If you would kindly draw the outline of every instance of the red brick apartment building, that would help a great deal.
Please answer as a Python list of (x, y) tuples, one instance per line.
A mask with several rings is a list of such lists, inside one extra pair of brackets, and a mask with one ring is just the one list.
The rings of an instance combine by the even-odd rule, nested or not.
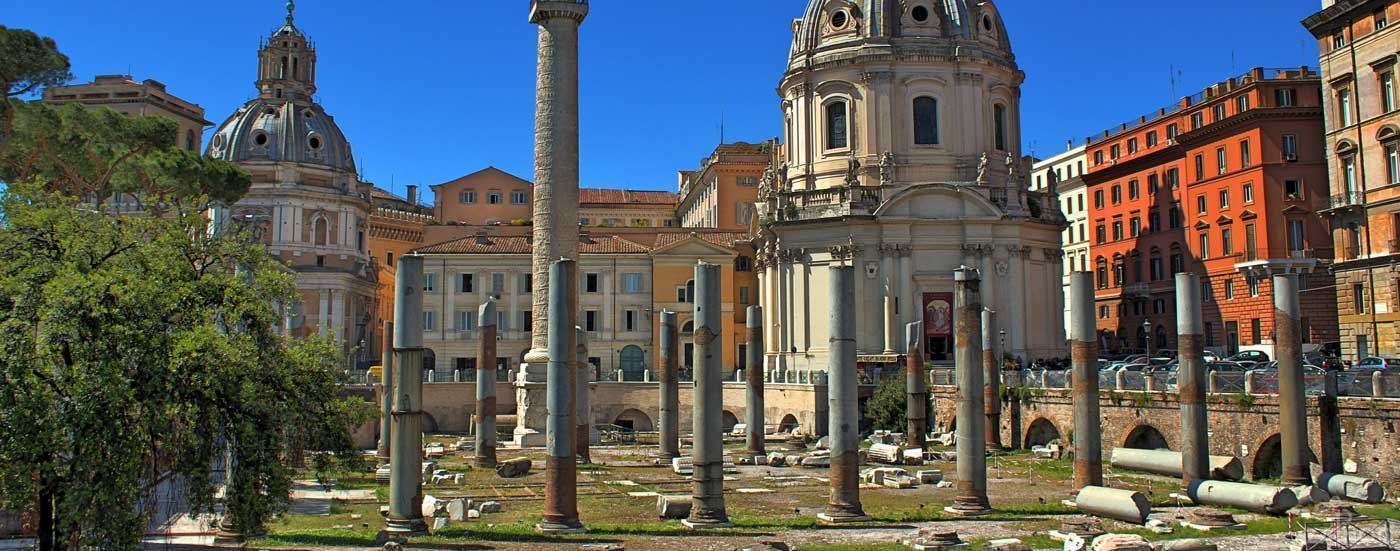
[(1330, 265), (1332, 257), (1331, 233), (1320, 213), (1328, 205), (1328, 178), (1324, 147), (1320, 77), (1311, 69), (1255, 69), (1087, 140), (1088, 169), (1083, 176), (1088, 188), (1091, 261), (1097, 287), (1096, 304), (1100, 343), (1106, 351), (1129, 352), (1175, 348), (1175, 273), (1202, 273), (1207, 350), (1231, 354), (1243, 348), (1272, 351), (1271, 274), (1290, 272), (1304, 274), (1303, 315), (1305, 343), (1319, 344), (1337, 340), (1337, 316)]

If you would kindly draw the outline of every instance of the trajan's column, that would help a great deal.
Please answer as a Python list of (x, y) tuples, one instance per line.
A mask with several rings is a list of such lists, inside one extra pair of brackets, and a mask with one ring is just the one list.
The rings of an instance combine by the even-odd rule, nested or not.
[(578, 259), (579, 138), (578, 85), (578, 31), (588, 12), (587, 0), (531, 0), (529, 21), (538, 26), (537, 101), (535, 127), (535, 171), (533, 215), (532, 299), (532, 345), (516, 383), (518, 423), (514, 433), (515, 443), (520, 446), (542, 446), (545, 442), (546, 407), (545, 402), (545, 377), (547, 361), (549, 264), (561, 258)]

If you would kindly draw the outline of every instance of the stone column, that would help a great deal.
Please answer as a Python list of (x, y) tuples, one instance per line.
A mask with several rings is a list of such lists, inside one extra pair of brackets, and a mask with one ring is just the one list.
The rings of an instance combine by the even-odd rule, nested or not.
[(1338, 397), (1338, 374), (1334, 371), (1329, 371), (1324, 374), (1324, 393), (1318, 397), (1318, 403), (1320, 438), (1320, 458), (1322, 472), (1337, 474), (1344, 473), (1343, 467), (1344, 461), (1342, 454), (1342, 433)]
[(1092, 276), (1091, 272), (1075, 272), (1070, 276), (1071, 314), (1071, 357), (1073, 376), (1072, 396), (1074, 416), (1074, 487), (1076, 491), (1089, 486), (1103, 486), (1100, 399), (1097, 357), (1098, 353)]
[(999, 360), (996, 355), (996, 312), (985, 307), (982, 312), (982, 357), (984, 384), (984, 408), (986, 420), (986, 441), (989, 450), (1000, 450), (1002, 447), (1000, 431), (1001, 407), (1000, 393), (1001, 373)]
[(377, 458), (379, 466), (388, 465), (390, 458), (390, 439), (392, 419), (392, 403), (394, 398), (393, 373), (392, 367), (393, 361), (393, 322), (386, 319), (383, 323), (383, 330), (381, 360), (381, 403), (380, 436), (377, 448)]
[(497, 396), (496, 392), (497, 350), (498, 327), (495, 301), (489, 300), (479, 307), (479, 347), (477, 359), (476, 404), (475, 464), (479, 468), (494, 468), (497, 463), (496, 448), (497, 444), (496, 415)]
[(317, 291), (319, 298), (318, 323), (317, 331), (319, 336), (326, 336), (329, 329), (330, 291), (326, 289), (321, 289)]
[(869, 521), (870, 517), (862, 509), (859, 492), (859, 426), (855, 281), (855, 268), (851, 266), (835, 265), (830, 267), (830, 278), (828, 372), (828, 399), (830, 450), (830, 500), (824, 513), (817, 515), (820, 520), (827, 523), (843, 523)]
[(547, 445), (544, 516), (535, 529), (544, 534), (569, 534), (585, 531), (577, 511), (577, 467), (575, 461), (575, 399), (574, 380), (575, 332), (571, 313), (575, 304), (577, 266), (573, 260), (560, 259), (551, 266), (550, 278), (554, 282), (549, 291), (549, 310), (546, 320), (549, 324), (547, 395), (548, 414), (546, 428)]
[(762, 346), (764, 346), (762, 325), (763, 321), (762, 308), (758, 306), (749, 306), (746, 313), (746, 325), (747, 339), (746, 356), (747, 368), (745, 372), (747, 387), (746, 397), (747, 453), (751, 456), (761, 456), (766, 454), (765, 444), (764, 377)]
[(776, 314), (778, 325), (776, 338), (778, 346), (778, 369), (786, 369), (788, 356), (791, 351), (791, 327), (794, 322), (793, 312), (794, 308), (789, 295), (791, 287), (791, 280), (790, 265), (792, 254), (787, 251), (780, 251), (776, 274), (778, 293), (778, 310)]
[(659, 363), (660, 405), (659, 423), (660, 443), (659, 456), (665, 461), (679, 456), (678, 408), (679, 398), (677, 371), (679, 360), (679, 349), (677, 319), (676, 313), (663, 310), (660, 314), (660, 359)]
[(590, 446), (591, 440), (591, 424), (590, 420), (591, 410), (589, 401), (590, 383), (592, 369), (588, 361), (588, 350), (586, 342), (586, 332), (580, 327), (575, 327), (576, 349), (575, 378), (576, 382), (575, 413), (576, 430), (575, 441), (577, 461), (582, 464), (591, 464)]
[(1280, 441), (1282, 450), (1282, 482), (1284, 486), (1312, 485), (1309, 465), (1303, 373), (1301, 362), (1300, 315), (1300, 303), (1298, 289), (1298, 279), (1296, 273), (1273, 276), (1275, 347), (1278, 364)]
[(906, 393), (907, 438), (910, 447), (922, 450), (927, 449), (928, 418), (927, 391), (928, 381), (921, 349), (923, 338), (923, 321), (917, 321), (906, 324)]
[(385, 529), (388, 533), (409, 534), (426, 532), (427, 526), (421, 514), (422, 490), (422, 433), (421, 424), (423, 344), (423, 260), (421, 256), (407, 255), (400, 257), (396, 273), (394, 339), (395, 369), (394, 400), (392, 408), (390, 486), (390, 500)]
[(721, 414), (723, 394), (722, 348), (723, 313), (721, 307), (721, 270), (718, 265), (701, 262), (695, 268), (696, 300), (694, 304), (695, 346), (695, 365), (693, 411), (693, 488), (691, 514), (682, 523), (689, 528), (715, 528), (732, 526), (726, 512), (723, 491), (723, 435)]
[(1198, 275), (1194, 273), (1178, 273), (1175, 278), (1177, 304), (1178, 346), (1179, 367), (1178, 372), (1178, 390), (1180, 399), (1182, 420), (1182, 483), (1184, 488), (1190, 488), (1195, 481), (1211, 479), (1210, 473), (1206, 389), (1206, 367), (1203, 354), (1204, 336), (1201, 304), (1202, 298)]
[[(532, 347), (524, 358), (517, 396), (518, 425), (515, 431), (516, 445), (541, 445), (540, 432), (543, 419), (539, 393), (549, 355), (547, 350), (550, 325), (548, 313), (550, 263), (561, 258), (578, 259), (579, 131), (578, 90), (578, 31), (589, 10), (588, 3), (566, 0), (531, 0), (529, 21), (538, 26), (535, 138), (535, 176), (533, 213), (532, 290)], [(572, 334), (573, 322), (565, 328)]]
[(883, 281), (883, 315), (884, 343), (883, 354), (891, 355), (896, 354), (898, 337), (897, 291), (896, 287), (898, 283), (894, 263), (894, 256), (897, 251), (882, 245), (880, 252), (882, 256), (881, 276)]
[[(912, 249), (911, 245), (900, 245), (900, 282), (899, 289), (901, 318), (906, 323), (923, 320), (919, 298), (914, 290)], [(907, 348), (901, 352), (912, 353), (912, 349)], [(922, 337), (919, 341), (919, 349), (922, 350)]]
[(983, 372), (981, 364), (981, 339), (980, 314), (983, 308), (980, 298), (980, 275), (976, 270), (964, 266), (955, 271), (955, 358), (958, 388), (956, 440), (958, 483), (954, 504), (944, 510), (949, 513), (963, 515), (980, 515), (991, 511), (987, 494), (986, 468), (985, 415), (983, 400)]

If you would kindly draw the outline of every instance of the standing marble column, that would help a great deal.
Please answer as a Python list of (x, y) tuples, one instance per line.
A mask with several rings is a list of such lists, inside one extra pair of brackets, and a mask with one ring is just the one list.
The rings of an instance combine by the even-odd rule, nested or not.
[(980, 314), (983, 309), (980, 298), (980, 275), (976, 270), (963, 266), (954, 272), (955, 295), (954, 330), (955, 359), (958, 388), (956, 443), (958, 482), (953, 506), (945, 508), (946, 512), (962, 515), (981, 515), (991, 511), (987, 494), (986, 468), (985, 417), (983, 398), (983, 372), (981, 364), (981, 331)]
[[(550, 320), (548, 315), (551, 263), (561, 258), (578, 259), (579, 136), (578, 63), (578, 32), (589, 11), (589, 4), (572, 0), (531, 0), (529, 21), (538, 26), (535, 137), (535, 176), (533, 213), (532, 288), (532, 343), (525, 357), (517, 400), (518, 425), (514, 433), (517, 445), (538, 445), (542, 419), (537, 392), (546, 370), (540, 368), (549, 362), (548, 343)], [(574, 323), (565, 326), (571, 340)]]
[(723, 491), (723, 434), (721, 412), (723, 396), (722, 345), (723, 313), (721, 309), (721, 271), (719, 265), (700, 262), (695, 269), (696, 300), (694, 306), (695, 342), (693, 416), (693, 488), (691, 514), (682, 523), (689, 528), (712, 528), (732, 526), (726, 512)]
[(392, 419), (392, 404), (394, 396), (393, 375), (393, 322), (386, 319), (383, 323), (383, 330), (381, 360), (381, 405), (380, 436), (377, 448), (377, 459), (380, 466), (387, 465), (390, 459), (390, 439)]
[(855, 292), (855, 267), (836, 264), (830, 268), (830, 291), (828, 373), (828, 398), (830, 449), (830, 500), (824, 513), (817, 515), (821, 521), (829, 523), (845, 523), (872, 520), (862, 509), (859, 492), (859, 420)]
[(1002, 446), (1000, 431), (1001, 408), (1000, 391), (1000, 381), (1001, 377), (1000, 362), (996, 355), (996, 312), (984, 308), (982, 312), (982, 357), (984, 384), (984, 408), (986, 420), (986, 441), (988, 450), (1000, 450)]
[(1210, 479), (1208, 432), (1208, 408), (1206, 398), (1207, 372), (1203, 354), (1204, 336), (1199, 279), (1196, 273), (1178, 273), (1175, 278), (1177, 306), (1178, 360), (1178, 391), (1180, 398), (1182, 422), (1182, 488), (1191, 488), (1193, 482)]
[(679, 350), (677, 316), (675, 312), (662, 310), (660, 314), (660, 340), (659, 383), (660, 387), (659, 422), (659, 456), (665, 461), (679, 456), (678, 406), (679, 402), (678, 377)]
[(922, 450), (927, 449), (927, 418), (928, 410), (927, 377), (921, 347), (923, 340), (923, 321), (916, 321), (906, 325), (906, 393), (907, 438), (910, 447)]
[(1296, 274), (1283, 274), (1273, 276), (1275, 347), (1278, 365), (1280, 441), (1282, 450), (1282, 482), (1284, 486), (1304, 486), (1313, 484), (1310, 474), (1303, 373), (1301, 358), (1300, 300), (1298, 290), (1298, 278)]
[(588, 350), (586, 340), (586, 333), (582, 327), (575, 327), (576, 349), (576, 395), (575, 399), (576, 411), (576, 430), (575, 441), (577, 461), (582, 464), (591, 464), (590, 442), (591, 438), (591, 425), (590, 420), (591, 410), (589, 400), (590, 383), (592, 370), (588, 360)]
[(746, 350), (746, 418), (747, 430), (746, 441), (748, 456), (762, 456), (766, 454), (764, 437), (765, 433), (763, 349), (762, 308), (756, 305), (748, 307), (746, 314), (747, 345)]
[(575, 335), (571, 308), (576, 284), (576, 265), (573, 260), (560, 259), (551, 266), (551, 278), (555, 283), (549, 291), (549, 360), (547, 379), (547, 411), (546, 438), (547, 446), (544, 514), (542, 520), (536, 527), (539, 532), (547, 534), (570, 534), (584, 531), (577, 509), (577, 471), (574, 436), (576, 432), (574, 376)]
[(421, 514), (422, 491), (422, 432), (421, 423), (423, 347), (423, 260), (421, 256), (409, 255), (400, 258), (396, 273), (396, 285), (394, 333), (395, 377), (391, 433), (390, 498), (385, 531), (398, 534), (426, 533), (427, 526)]
[(1071, 357), (1073, 382), (1072, 399), (1074, 415), (1074, 489), (1079, 490), (1087, 486), (1103, 486), (1099, 379), (1098, 375), (1096, 329), (1094, 310), (1095, 299), (1091, 272), (1077, 272), (1071, 275)]
[(497, 463), (496, 407), (497, 403), (496, 384), (498, 327), (495, 301), (489, 300), (479, 307), (479, 347), (477, 360), (476, 393), (476, 410), (475, 463), (478, 468), (494, 468)]

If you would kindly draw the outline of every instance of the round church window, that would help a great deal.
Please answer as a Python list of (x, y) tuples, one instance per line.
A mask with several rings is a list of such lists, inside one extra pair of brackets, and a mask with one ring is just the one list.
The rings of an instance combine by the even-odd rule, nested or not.
[(929, 12), (927, 7), (923, 6), (915, 6), (912, 11), (911, 14), (914, 20), (921, 23), (927, 21), (929, 17)]
[(993, 30), (992, 20), (988, 17), (984, 16), (983, 21), (982, 19), (984, 29), (989, 32)]
[(322, 146), (321, 139), (317, 136), (312, 135), (307, 142), (312, 150), (320, 150)]
[(844, 28), (848, 22), (848, 17), (845, 11), (836, 11), (831, 18), (831, 24), (833, 28), (839, 30)]
[(268, 144), (269, 138), (266, 132), (260, 131), (254, 134), (253, 139), (254, 144), (258, 146), (264, 146)]

